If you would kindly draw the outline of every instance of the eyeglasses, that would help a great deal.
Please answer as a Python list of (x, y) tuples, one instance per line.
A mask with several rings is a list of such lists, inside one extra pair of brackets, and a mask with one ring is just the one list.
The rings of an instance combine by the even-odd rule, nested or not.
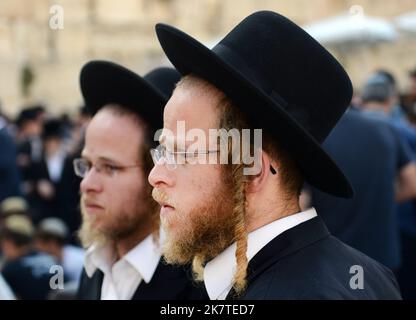
[(167, 150), (165, 146), (160, 145), (156, 148), (150, 150), (151, 155), (153, 161), (155, 165), (161, 164), (165, 164), (167, 168), (172, 170), (177, 168), (178, 164), (181, 165), (186, 164), (192, 162), (193, 164), (194, 159), (200, 155), (208, 154), (213, 153), (218, 153), (218, 150), (206, 150), (202, 151), (200, 150), (193, 152), (180, 151), (174, 152)]
[[(178, 164), (186, 164), (190, 162), (190, 159), (194, 160), (198, 156), (202, 154), (218, 153), (220, 150), (207, 150), (195, 152), (190, 152), (180, 151), (176, 152), (168, 151), (165, 146), (160, 145), (156, 148), (150, 150), (150, 151), (154, 165), (165, 164), (167, 168), (173, 170), (177, 168)], [(273, 175), (277, 173), (275, 169), (270, 165), (270, 170)]]
[(78, 158), (73, 160), (73, 165), (75, 174), (79, 177), (84, 178), (93, 167), (94, 167), (97, 173), (101, 173), (106, 176), (111, 177), (116, 176), (118, 172), (130, 168), (141, 167), (141, 165), (139, 164), (123, 166), (113, 164), (104, 162), (98, 162), (94, 164), (87, 160), (82, 158)]

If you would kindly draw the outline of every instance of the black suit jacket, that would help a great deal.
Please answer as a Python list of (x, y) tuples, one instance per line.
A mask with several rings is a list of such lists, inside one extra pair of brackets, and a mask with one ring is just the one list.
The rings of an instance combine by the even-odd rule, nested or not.
[[(401, 298), (396, 280), (392, 272), (381, 264), (343, 243), (331, 235), (320, 217), (316, 217), (290, 229), (276, 237), (257, 253), (249, 263), (248, 270), (248, 285), (245, 293), (237, 298), (244, 299), (395, 299)], [(357, 274), (353, 266), (360, 266), (363, 270), (363, 289), (353, 289), (349, 283), (357, 284), (356, 278)], [(227, 298), (236, 300), (233, 290)]]
[[(141, 282), (131, 300), (202, 300), (209, 299), (204, 287), (196, 285), (191, 279), (190, 269), (187, 267), (179, 267), (168, 265), (160, 260), (153, 277), (149, 283)], [(84, 300), (100, 300), (101, 296), (101, 290), (104, 274), (98, 269), (90, 279), (83, 269), (80, 285), (78, 292), (77, 298)]]
[(54, 189), (54, 196), (50, 199), (43, 199), (35, 188), (30, 197), (30, 201), (33, 217), (35, 223), (39, 222), (41, 219), (53, 216), (54, 217), (58, 217), (63, 220), (69, 229), (72, 242), (74, 239), (74, 234), (79, 228), (81, 220), (81, 216), (78, 208), (79, 206), (79, 185), (81, 180), (75, 175), (72, 164), (73, 158), (68, 156), (64, 161), (61, 176), (59, 181), (53, 182), (50, 177), (45, 157), (43, 156), (41, 160), (37, 162), (33, 162), (30, 168), (30, 176), (34, 186), (41, 180), (46, 180), (50, 182)]

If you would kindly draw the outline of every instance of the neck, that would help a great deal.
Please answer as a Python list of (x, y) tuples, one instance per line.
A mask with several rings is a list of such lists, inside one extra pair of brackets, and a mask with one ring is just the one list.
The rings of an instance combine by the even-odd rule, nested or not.
[(142, 241), (149, 235), (151, 234), (151, 233), (148, 228), (139, 228), (142, 230), (139, 230), (139, 231), (124, 237), (121, 239), (115, 240), (115, 247), (117, 255), (117, 261), (121, 258)]
[(262, 206), (261, 205), (249, 206), (249, 212), (252, 212), (248, 215), (247, 222), (247, 231), (251, 232), (257, 229), (274, 221), (291, 215), (297, 213), (301, 211), (298, 197), (293, 197), (295, 198), (289, 200), (285, 199), (278, 199), (281, 201), (275, 201)]
[(54, 144), (52, 145), (53, 144), (49, 145), (46, 149), (45, 152), (48, 157), (53, 156), (59, 152), (60, 150), (60, 145), (58, 144)]

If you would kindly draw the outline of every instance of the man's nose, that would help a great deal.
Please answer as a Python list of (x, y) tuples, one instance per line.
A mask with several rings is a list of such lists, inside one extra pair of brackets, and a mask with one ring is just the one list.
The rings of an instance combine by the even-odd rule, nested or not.
[(148, 178), (149, 183), (154, 187), (167, 186), (173, 186), (174, 184), (174, 173), (171, 169), (170, 171), (165, 164), (156, 164), (151, 171)]
[(102, 191), (102, 183), (98, 173), (97, 172), (94, 168), (91, 168), (85, 175), (80, 184), (80, 189), (82, 193), (94, 192), (98, 192)]

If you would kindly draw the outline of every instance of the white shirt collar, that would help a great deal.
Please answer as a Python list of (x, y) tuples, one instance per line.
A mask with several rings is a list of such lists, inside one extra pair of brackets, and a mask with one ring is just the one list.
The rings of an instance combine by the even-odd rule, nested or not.
[(53, 154), (53, 155), (45, 157), (47, 168), (49, 175), (50, 178), (53, 182), (58, 183), (61, 178), (62, 173), (65, 161), (66, 155), (65, 151), (61, 148), (60, 150)]
[[(118, 292), (114, 293), (115, 298), (132, 296), (143, 278), (146, 283), (150, 282), (159, 263), (161, 256), (160, 247), (154, 240), (152, 235), (149, 235), (121, 258), (120, 260), (116, 261), (116, 254), (113, 246), (109, 245), (101, 246), (94, 244), (87, 250), (84, 263), (86, 273), (90, 278), (98, 268), (104, 273), (103, 287), (104, 293), (114, 291), (126, 291), (122, 286), (118, 286), (116, 282), (121, 283), (125, 281), (131, 283), (136, 283), (137, 285), (130, 288), (128, 293), (124, 292)], [(135, 279), (120, 279), (123, 281), (116, 281), (115, 276), (119, 279), (124, 276), (129, 277), (133, 276)], [(112, 273), (117, 271), (117, 275)], [(110, 286), (110, 290), (105, 288)], [(134, 273), (131, 272), (131, 266)], [(111, 298), (114, 296), (110, 294)]]
[(157, 267), (159, 263), (161, 256), (160, 247), (156, 244), (152, 235), (150, 235), (147, 237), (132, 250), (127, 253), (124, 258), (141, 274), (145, 282), (148, 283), (150, 282)]
[[(211, 300), (224, 300), (227, 296), (232, 287), (233, 278), (236, 268), (235, 253), (236, 247), (236, 243), (233, 244), (212, 260), (206, 264), (204, 271), (204, 280), (206, 289)], [(299, 224), (318, 216), (314, 207), (310, 209), (276, 220), (260, 228), (253, 231), (248, 234), (248, 240), (247, 257), (249, 261), (268, 243), (283, 232), (292, 228)]]

